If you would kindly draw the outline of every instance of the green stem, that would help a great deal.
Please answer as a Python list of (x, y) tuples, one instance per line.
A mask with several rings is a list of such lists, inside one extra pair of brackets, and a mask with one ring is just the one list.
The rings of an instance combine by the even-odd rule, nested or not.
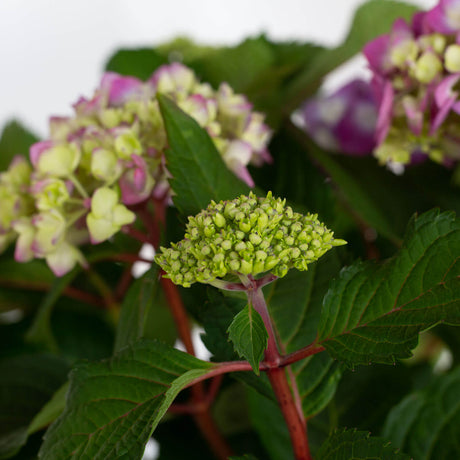
[(86, 198), (90, 198), (88, 194), (82, 185), (76, 177), (76, 176), (72, 174), (68, 176), (71, 181), (82, 197), (86, 199)]

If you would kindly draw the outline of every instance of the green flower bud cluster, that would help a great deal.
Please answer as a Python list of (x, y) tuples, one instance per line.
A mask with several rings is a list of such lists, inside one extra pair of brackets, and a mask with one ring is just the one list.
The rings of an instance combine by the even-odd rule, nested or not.
[(307, 270), (309, 264), (315, 261), (334, 246), (344, 245), (345, 241), (333, 238), (333, 232), (327, 229), (314, 214), (301, 215), (285, 204), (285, 200), (273, 198), (271, 191), (262, 199), (251, 193), (247, 196), (242, 196), (231, 201), (212, 202), (206, 209), (194, 217), (189, 217), (184, 239), (168, 248), (161, 248), (161, 252), (155, 257), (155, 261), (159, 264), (174, 283), (187, 287), (196, 282), (207, 283), (233, 275), (250, 275), (255, 276), (268, 272), (280, 277), (285, 276), (290, 269)]

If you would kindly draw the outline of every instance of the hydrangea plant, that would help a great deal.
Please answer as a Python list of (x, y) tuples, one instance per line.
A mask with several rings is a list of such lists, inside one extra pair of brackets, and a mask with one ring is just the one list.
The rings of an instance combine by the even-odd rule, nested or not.
[[(53, 460), (78, 459), (148, 459), (151, 446), (159, 443), (159, 458), (221, 460), (457, 459), (460, 455), (459, 361), (460, 289), (460, 224), (453, 211), (459, 211), (458, 179), (452, 167), (457, 160), (458, 0), (443, 1), (426, 13), (396, 1), (370, 0), (358, 9), (347, 39), (336, 50), (305, 43), (274, 42), (265, 37), (251, 38), (234, 47), (201, 46), (182, 38), (153, 48), (119, 51), (108, 61), (106, 72), (93, 96), (76, 102), (72, 117), (51, 117), (49, 138), (40, 140), (15, 121), (5, 126), (0, 139), (0, 458)], [(326, 74), (363, 49), (373, 73), (372, 84), (357, 80), (325, 96), (316, 94)], [(381, 165), (405, 165), (398, 175)], [(294, 121), (300, 112), (305, 124), (298, 128)]]

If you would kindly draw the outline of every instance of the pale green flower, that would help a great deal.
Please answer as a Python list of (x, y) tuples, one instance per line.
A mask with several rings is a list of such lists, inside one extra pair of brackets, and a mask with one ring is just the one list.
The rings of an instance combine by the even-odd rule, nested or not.
[(95, 191), (91, 201), (91, 211), (88, 215), (86, 220), (91, 239), (94, 244), (104, 241), (112, 236), (121, 229), (122, 226), (130, 224), (134, 221), (136, 217), (134, 213), (127, 209), (123, 204), (119, 203), (119, 198), (117, 193), (113, 190), (107, 187), (101, 187)]

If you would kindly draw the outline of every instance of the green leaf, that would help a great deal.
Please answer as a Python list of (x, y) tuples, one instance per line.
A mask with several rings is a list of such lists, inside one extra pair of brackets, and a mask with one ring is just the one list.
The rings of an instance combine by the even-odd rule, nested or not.
[[(205, 81), (216, 87), (222, 82), (227, 82), (237, 92), (241, 92), (245, 93), (257, 79), (263, 75), (272, 65), (275, 58), (270, 46), (264, 37), (247, 39), (235, 47), (228, 47), (222, 48), (213, 53), (206, 54), (202, 60), (197, 59), (192, 63), (198, 74), (204, 77)], [(245, 63), (243, 72), (241, 68), (242, 63)]]
[(385, 439), (376, 437), (371, 437), (370, 433), (366, 432), (351, 430), (338, 430), (330, 436), (327, 440), (321, 447), (316, 457), (317, 460), (335, 460), (348, 459), (361, 460), (370, 459), (393, 460), (410, 460), (409, 456), (400, 452)]
[(251, 421), (261, 441), (265, 448), (270, 460), (289, 460), (294, 459), (293, 451), (289, 433), (283, 415), (277, 402), (270, 400), (255, 391), (248, 388), (248, 398)]
[(460, 299), (460, 224), (453, 213), (444, 213), (435, 210), (413, 218), (409, 225), (402, 248), (393, 258), (383, 264), (359, 263), (342, 270), (339, 278), (332, 283), (325, 297), (319, 325), (318, 342), (325, 346), (330, 355), (351, 365), (373, 362), (392, 363), (397, 358), (409, 357), (417, 342), (418, 333), (431, 327), (440, 322), (460, 325), (460, 311), (458, 307)]
[[(247, 303), (247, 299), (245, 295), (241, 297), (235, 297), (228, 295), (224, 295), (222, 291), (209, 287), (207, 290), (209, 301), (204, 303), (197, 312), (198, 319), (202, 322), (206, 333), (202, 335), (202, 340), (210, 352), (213, 353), (213, 359), (217, 361), (230, 361), (239, 359), (228, 339), (227, 331), (234, 318), (244, 307)], [(264, 373), (258, 376), (253, 373), (243, 372), (231, 373), (232, 377), (249, 385), (269, 399), (276, 400), (268, 380)], [(189, 291), (192, 289), (186, 289), (185, 292)]]
[[(277, 335), (281, 339), (282, 349), (289, 353), (307, 346), (315, 340), (324, 295), (327, 291), (330, 280), (337, 275), (341, 267), (341, 263), (336, 250), (328, 253), (315, 263), (310, 265), (308, 271), (302, 272), (295, 270), (291, 270), (286, 277), (276, 280), (264, 289), (264, 293)], [(341, 373), (340, 365), (336, 362), (326, 353), (321, 353), (304, 359), (292, 365), (293, 374), (296, 380), (305, 416), (311, 417), (321, 411), (328, 403), (334, 395)]]
[(109, 59), (105, 67), (106, 70), (118, 73), (124, 75), (134, 76), (142, 80), (147, 80), (158, 67), (168, 62), (167, 57), (163, 56), (153, 49), (149, 48), (142, 48), (138, 49), (122, 49), (118, 51), (112, 56)]
[(432, 373), (427, 369), (429, 365), (408, 366), (404, 363), (398, 363), (394, 366), (374, 364), (370, 366), (360, 366), (353, 370), (346, 370), (343, 375), (338, 386), (333, 402), (328, 409), (329, 414), (336, 423), (335, 427), (342, 426), (352, 427), (362, 430), (368, 430), (374, 433), (380, 433), (387, 414), (408, 392), (412, 391), (420, 373), (426, 371)]
[(50, 322), (52, 310), (64, 290), (73, 280), (81, 269), (80, 267), (77, 267), (70, 272), (60, 278), (56, 278), (50, 290), (39, 307), (37, 314), (33, 323), (26, 335), (26, 341), (35, 345), (41, 346), (50, 351), (55, 352), (57, 351), (57, 345), (51, 329), (51, 322)]
[(38, 141), (37, 137), (27, 129), (21, 125), (18, 121), (12, 120), (4, 126), (0, 139), (0, 172), (6, 170), (14, 156), (20, 154), (28, 157), (29, 147), (34, 143)]
[(204, 374), (213, 368), (212, 364), (204, 362), (159, 342), (143, 339), (125, 348), (112, 358), (98, 362), (84, 362), (77, 364), (70, 376), (70, 384), (65, 411), (51, 426), (45, 435), (45, 440), (38, 457), (45, 460), (57, 460), (66, 459), (72, 456), (76, 459), (89, 458), (110, 458), (141, 459), (145, 445), (154, 429), (179, 391), (194, 379)]
[[(396, 244), (400, 244), (400, 237), (394, 229), (391, 217), (391, 214), (383, 212), (381, 208), (369, 194), (368, 190), (361, 182), (358, 177), (353, 176), (342, 164), (330, 154), (323, 151), (312, 142), (305, 142), (308, 148), (307, 153), (330, 177), (336, 187), (338, 195), (357, 216), (363, 221)], [(299, 136), (306, 136), (303, 133)]]
[(173, 319), (168, 308), (165, 304), (160, 287), (159, 279), (159, 265), (153, 264), (150, 270), (132, 284), (125, 296), (122, 304), (115, 343), (115, 351), (118, 351), (127, 345), (143, 337), (150, 338), (156, 338), (171, 345), (174, 343), (176, 336)]
[(33, 419), (28, 428), (28, 434), (30, 435), (47, 427), (64, 411), (66, 399), (66, 395), (69, 387), (69, 382), (66, 382), (56, 391), (52, 397), (43, 407)]
[(0, 360), (0, 458), (8, 458), (15, 454), (27, 441), (29, 425), (33, 418), (41, 409), (46, 402), (50, 399), (54, 392), (65, 380), (68, 369), (67, 365), (62, 359), (49, 355), (36, 353), (5, 358)]
[(43, 260), (34, 260), (27, 263), (19, 263), (13, 259), (12, 248), (0, 257), (0, 311), (18, 308), (25, 310), (35, 311), (37, 306), (43, 296), (43, 291), (48, 291), (55, 278)]
[[(331, 185), (324, 180), (324, 175), (313, 163), (305, 153), (305, 147), (284, 126), (275, 133), (270, 143), (270, 153), (273, 158), (273, 165), (266, 165), (261, 168), (253, 168), (251, 174), (255, 182), (264, 190), (271, 190), (275, 196), (286, 198), (288, 202), (292, 201), (297, 206), (302, 206), (307, 210), (319, 214), (321, 221), (338, 233), (338, 229), (336, 225), (337, 211), (336, 200)], [(301, 213), (301, 209), (296, 209)]]
[(169, 146), (166, 152), (167, 166), (173, 177), (170, 181), (171, 187), (176, 194), (173, 198), (175, 204), (183, 215), (193, 215), (206, 208), (211, 200), (219, 201), (233, 198), (241, 194), (247, 194), (249, 190), (248, 186), (238, 179), (226, 166), (208, 134), (205, 130), (200, 127), (196, 121), (181, 110), (168, 98), (162, 95), (158, 95), (161, 110), (168, 138)]
[(259, 376), (259, 364), (263, 357), (268, 341), (268, 334), (260, 314), (249, 304), (234, 317), (234, 318), (228, 329), (229, 338), (233, 343), (236, 352), (242, 357), (249, 361), (255, 373)]
[(392, 409), (387, 418), (383, 432), (383, 436), (418, 460), (439, 459), (451, 459), (458, 458), (460, 433), (460, 367), (458, 367), (447, 374), (440, 376), (426, 388), (408, 395), (396, 406)]
[(65, 356), (70, 362), (74, 362), (78, 359), (85, 359), (96, 360), (108, 357), (112, 354), (114, 341), (114, 330), (111, 313), (107, 310), (98, 309), (92, 305), (87, 305), (79, 301), (65, 297), (61, 297), (57, 303), (51, 317), (51, 329), (61, 356)]
[(394, 21), (400, 17), (410, 19), (418, 9), (412, 5), (398, 1), (386, 0), (369, 0), (357, 9), (347, 37), (342, 45), (336, 48), (324, 51), (306, 65), (304, 71), (292, 82), (287, 90), (286, 99), (286, 111), (293, 111), (300, 103), (318, 87), (321, 79), (328, 73), (361, 51), (365, 44), (378, 36), (389, 32)]

